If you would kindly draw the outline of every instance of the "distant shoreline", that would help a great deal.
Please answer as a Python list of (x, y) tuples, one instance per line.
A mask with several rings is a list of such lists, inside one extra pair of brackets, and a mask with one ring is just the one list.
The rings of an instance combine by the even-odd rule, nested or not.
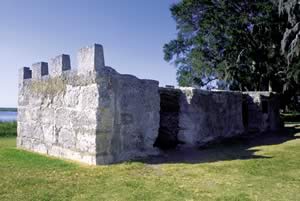
[(17, 112), (17, 108), (1, 108), (0, 106), (0, 112)]

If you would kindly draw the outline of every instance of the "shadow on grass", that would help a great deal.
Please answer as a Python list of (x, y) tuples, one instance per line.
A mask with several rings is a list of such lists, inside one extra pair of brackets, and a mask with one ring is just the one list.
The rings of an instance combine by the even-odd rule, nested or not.
[(157, 156), (152, 156), (140, 161), (149, 164), (156, 164), (179, 163), (187, 163), (192, 164), (212, 162), (231, 160), (263, 159), (273, 158), (272, 157), (256, 155), (254, 153), (260, 150), (254, 147), (262, 146), (267, 145), (276, 145), (281, 144), (285, 142), (299, 138), (296, 134), (300, 132), (300, 127), (294, 126), (290, 126), (283, 129), (279, 132), (269, 133), (265, 133), (249, 137), (250, 136), (223, 140), (222, 142), (204, 147), (200, 149), (192, 148), (178, 148), (174, 150), (163, 151), (161, 155)]

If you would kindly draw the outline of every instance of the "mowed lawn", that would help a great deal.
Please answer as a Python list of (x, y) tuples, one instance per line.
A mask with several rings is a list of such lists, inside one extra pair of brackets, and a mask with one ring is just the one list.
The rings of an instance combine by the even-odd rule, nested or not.
[(245, 141), (227, 143), (213, 146), (199, 151), (199, 158), (195, 157), (191, 160), (176, 160), (157, 163), (143, 162), (132, 162), (106, 166), (88, 166), (81, 164), (57, 159), (16, 149), (15, 137), (0, 137), (0, 200), (20, 201), (33, 200), (55, 200), (59, 201), (66, 200), (109, 200), (122, 201), (133, 200), (137, 201), (148, 200), (196, 200), (239, 201), (266, 201), (270, 200), (283, 201), (300, 201), (300, 125), (290, 125), (288, 130), (278, 134), (274, 134)]

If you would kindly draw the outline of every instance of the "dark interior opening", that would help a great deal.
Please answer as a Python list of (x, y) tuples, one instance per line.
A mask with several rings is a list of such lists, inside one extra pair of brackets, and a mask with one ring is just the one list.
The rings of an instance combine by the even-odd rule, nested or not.
[(174, 149), (179, 143), (178, 139), (179, 123), (179, 116), (180, 104), (179, 106), (180, 91), (175, 89), (160, 88), (160, 123), (159, 134), (154, 145), (154, 146), (164, 150), (169, 149)]
[(243, 100), (242, 107), (242, 115), (244, 128), (248, 128), (248, 112), (249, 114), (248, 109), (248, 102), (246, 96)]
[(268, 102), (265, 100), (263, 100), (262, 103), (262, 112), (264, 113), (268, 113)]

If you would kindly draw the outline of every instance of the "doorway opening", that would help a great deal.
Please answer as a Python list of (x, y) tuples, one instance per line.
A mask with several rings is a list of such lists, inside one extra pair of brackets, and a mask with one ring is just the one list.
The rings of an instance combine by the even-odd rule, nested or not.
[(176, 89), (166, 88), (160, 88), (159, 92), (160, 94), (160, 122), (159, 133), (155, 143), (154, 142), (154, 146), (164, 150), (173, 149), (179, 144), (178, 136), (179, 126), (179, 116), (180, 104), (179, 106), (180, 96), (181, 92), (180, 91)]
[(248, 101), (247, 96), (244, 95), (243, 97), (242, 106), (242, 116), (244, 128), (247, 129), (248, 127), (248, 117), (249, 119), (248, 114), (249, 116)]

